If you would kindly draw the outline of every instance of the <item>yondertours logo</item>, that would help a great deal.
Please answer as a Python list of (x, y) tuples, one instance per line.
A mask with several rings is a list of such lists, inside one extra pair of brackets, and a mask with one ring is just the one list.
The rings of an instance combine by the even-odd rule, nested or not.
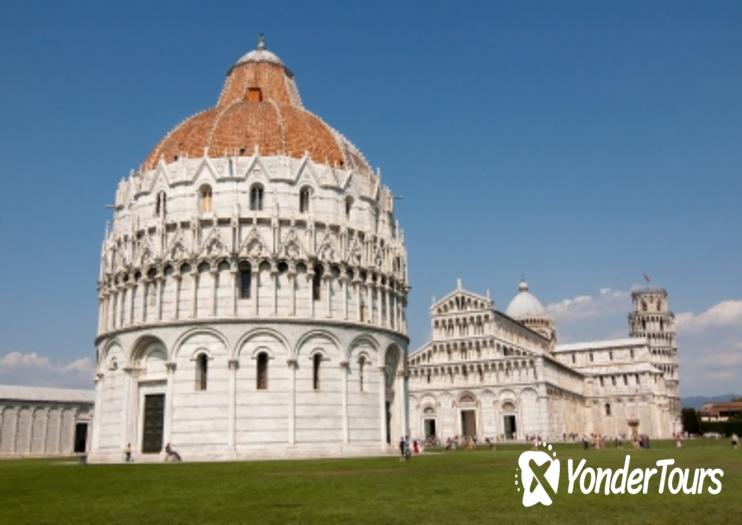
[[(657, 460), (654, 467), (631, 467), (631, 455), (626, 455), (622, 468), (590, 467), (584, 457), (576, 465), (573, 459), (567, 459), (567, 493), (615, 495), (624, 494), (634, 495), (651, 493), (698, 495), (706, 493), (716, 495), (721, 492), (724, 473), (721, 468), (687, 468), (673, 467), (676, 461), (672, 458)], [(554, 501), (559, 489), (561, 465), (556, 452), (550, 444), (538, 443), (536, 450), (527, 451), (520, 454), (515, 476), (515, 485), (518, 492), (522, 492), (522, 503), (525, 508), (539, 504), (549, 507)]]
[(530, 507), (539, 503), (545, 506), (551, 505), (558, 488), (560, 472), (560, 461), (556, 458), (556, 454), (551, 444), (541, 443), (537, 445), (546, 449), (523, 452), (520, 456), (518, 462), (519, 467), (516, 471), (515, 482), (518, 491), (524, 490), (522, 502), (524, 507)]

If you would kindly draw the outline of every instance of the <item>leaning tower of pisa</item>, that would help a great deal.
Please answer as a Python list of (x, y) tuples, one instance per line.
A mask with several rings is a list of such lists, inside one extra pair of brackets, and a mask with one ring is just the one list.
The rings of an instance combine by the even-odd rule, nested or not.
[(674, 417), (679, 420), (681, 408), (679, 394), (679, 381), (675, 321), (675, 315), (669, 308), (667, 290), (659, 288), (645, 288), (632, 292), (633, 310), (629, 315), (629, 322), (630, 336), (647, 338), (652, 364), (664, 374), (670, 402), (670, 410)]

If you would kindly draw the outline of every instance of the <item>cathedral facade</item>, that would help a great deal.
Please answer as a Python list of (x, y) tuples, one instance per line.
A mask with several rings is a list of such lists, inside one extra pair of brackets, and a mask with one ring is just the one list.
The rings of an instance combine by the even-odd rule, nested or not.
[(459, 280), (458, 288), (430, 307), (432, 339), (409, 357), (410, 418), (411, 434), (416, 437), (445, 439), (457, 436), (498, 440), (521, 440), (534, 435), (551, 441), (591, 434), (629, 438), (643, 433), (656, 438), (670, 437), (679, 429), (678, 365), (673, 313), (668, 309), (666, 290), (649, 288), (632, 292), (633, 310), (629, 316), (629, 338), (558, 345), (553, 320), (523, 280), (505, 312), (497, 311), (492, 298), (464, 290)]
[(94, 425), (90, 461), (121, 461), (123, 449), (130, 446), (136, 460), (158, 459), (167, 443), (189, 459), (347, 455), (386, 452), (407, 430), (406, 353), (407, 256), (402, 232), (395, 218), (392, 194), (356, 147), (324, 121), (304, 108), (291, 70), (262, 43), (239, 59), (228, 72), (216, 105), (186, 119), (171, 130), (146, 158), (140, 168), (118, 183), (112, 225), (107, 230), (101, 252)]

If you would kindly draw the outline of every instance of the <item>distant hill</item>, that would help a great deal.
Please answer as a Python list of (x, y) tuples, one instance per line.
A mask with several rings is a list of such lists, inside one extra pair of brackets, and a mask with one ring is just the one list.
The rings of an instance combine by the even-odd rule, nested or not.
[(724, 402), (729, 401), (732, 399), (742, 397), (738, 394), (724, 394), (726, 395), (710, 396), (690, 396), (681, 398), (682, 406), (686, 408), (691, 408), (700, 409), (704, 404), (709, 403)]

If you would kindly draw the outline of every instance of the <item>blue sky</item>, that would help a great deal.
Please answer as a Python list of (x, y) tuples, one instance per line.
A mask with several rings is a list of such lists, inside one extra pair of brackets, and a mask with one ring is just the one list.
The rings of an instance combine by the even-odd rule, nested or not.
[(506, 308), (522, 273), (556, 317), (563, 341), (625, 334), (630, 291), (646, 272), (669, 291), (671, 305), (680, 318), (681, 390), (685, 395), (739, 392), (742, 369), (742, 146), (742, 3), (738, 2), (264, 2), (5, 2), (0, 5), (0, 174), (4, 195), (0, 226), (5, 255), (0, 260), (0, 381), (89, 386), (96, 316), (96, 281), (100, 242), (117, 181), (138, 165), (159, 138), (183, 118), (214, 103), (228, 67), (265, 32), (269, 46), (294, 70), (305, 105), (347, 135), (365, 154), (399, 196), (398, 215), (405, 230), (410, 258), (412, 293), (408, 312), (413, 349), (428, 336), (427, 310), (432, 296), (443, 297), (461, 276), (466, 287), (483, 293), (489, 287), (499, 308)]

